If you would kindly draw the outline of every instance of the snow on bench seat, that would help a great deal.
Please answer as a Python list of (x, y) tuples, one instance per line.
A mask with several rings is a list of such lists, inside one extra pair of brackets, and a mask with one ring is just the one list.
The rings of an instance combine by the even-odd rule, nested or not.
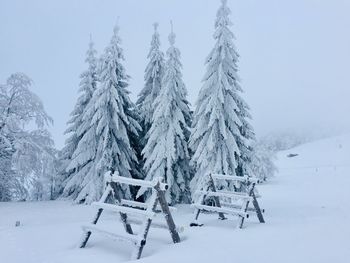
[(126, 233), (118, 233), (118, 234), (110, 232), (109, 230), (105, 229), (95, 225), (96, 224), (86, 224), (81, 226), (84, 232), (96, 232), (104, 235), (114, 240), (119, 241), (126, 242), (124, 241), (137, 245), (141, 243), (142, 241), (138, 236)]
[[(129, 200), (123, 199), (121, 201), (121, 205), (131, 207), (143, 209), (147, 209), (148, 205), (148, 203), (144, 203), (136, 201)], [(178, 210), (174, 207), (170, 207), (169, 205), (169, 210), (171, 211), (175, 211)], [(160, 211), (159, 203), (156, 209)]]
[(237, 209), (233, 209), (221, 207), (217, 207), (204, 205), (198, 204), (193, 204), (191, 205), (200, 210), (204, 210), (210, 212), (215, 212), (227, 214), (236, 215), (243, 217), (247, 217), (249, 216), (248, 213), (242, 211)]
[(231, 175), (217, 174), (211, 174), (211, 176), (213, 179), (226, 180), (236, 181), (243, 182), (249, 181), (250, 182), (259, 183), (259, 180), (255, 178), (251, 177), (243, 176), (235, 176)]
[(128, 178), (113, 174), (112, 177), (108, 172), (105, 176), (107, 182), (108, 181), (117, 182), (123, 184), (131, 185), (136, 186), (140, 186), (146, 188), (152, 188), (156, 186), (159, 182), (159, 186), (162, 191), (166, 190), (168, 186), (166, 184), (159, 181), (161, 179), (156, 179), (152, 181), (142, 180), (138, 179)]
[(201, 194), (203, 194), (207, 196), (208, 197), (224, 197), (229, 198), (242, 199), (248, 201), (252, 201), (252, 197), (249, 196), (245, 193), (230, 192), (226, 191), (208, 192), (210, 191), (197, 190), (196, 193)]
[[(161, 229), (168, 230), (168, 225), (166, 223), (160, 222), (152, 221), (151, 227), (153, 228), (157, 228)], [(128, 220), (128, 222), (132, 224), (138, 225), (142, 225), (144, 222), (141, 220), (137, 218), (131, 217), (129, 215)], [(184, 227), (182, 226), (176, 226), (176, 230), (180, 233), (182, 233), (184, 231)]]
[(155, 213), (151, 211), (148, 211), (135, 208), (128, 207), (105, 203), (99, 202), (93, 202), (92, 205), (106, 210), (114, 212), (118, 212), (127, 214), (140, 215), (144, 216), (148, 218), (153, 218), (155, 215)]
[[(224, 207), (232, 208), (237, 209), (241, 209), (241, 206), (239, 205), (226, 202), (221, 202), (221, 205)], [(256, 212), (256, 209), (251, 207), (249, 207), (248, 209), (247, 207), (247, 212), (252, 212), (250, 213)], [(263, 213), (266, 211), (263, 209), (261, 209), (261, 212)]]

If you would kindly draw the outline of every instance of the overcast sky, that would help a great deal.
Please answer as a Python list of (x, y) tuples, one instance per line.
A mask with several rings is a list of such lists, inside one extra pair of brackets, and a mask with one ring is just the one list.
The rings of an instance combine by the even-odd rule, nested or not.
[[(133, 101), (143, 86), (144, 69), (153, 29), (152, 24), (156, 21), (160, 23), (160, 30), (163, 51), (168, 47), (167, 37), (170, 29), (169, 19), (173, 20), (178, 46), (182, 53), (183, 73), (189, 94), (189, 99), (194, 105), (205, 70), (204, 60), (213, 46), (213, 30), (216, 11), (220, 3), (220, 0), (94, 0), (62, 0), (58, 1), (38, 0), (0, 0), (0, 83), (4, 82), (11, 73), (20, 71), (30, 76), (35, 82), (33, 89), (42, 99), (48, 112), (54, 119), (55, 123), (51, 130), (58, 147), (62, 147), (64, 140), (63, 131), (76, 100), (80, 74), (86, 67), (84, 61), (90, 33), (92, 34), (97, 50), (101, 53), (110, 40), (115, 22), (119, 19), (126, 60), (125, 64), (128, 73), (132, 78), (130, 85)], [(283, 0), (229, 0), (234, 25), (232, 29), (236, 36), (236, 45), (241, 56), (239, 64), (243, 87), (245, 91), (244, 97), (251, 107), (255, 129), (259, 135), (278, 130), (297, 129), (350, 129), (350, 30), (350, 0)]]

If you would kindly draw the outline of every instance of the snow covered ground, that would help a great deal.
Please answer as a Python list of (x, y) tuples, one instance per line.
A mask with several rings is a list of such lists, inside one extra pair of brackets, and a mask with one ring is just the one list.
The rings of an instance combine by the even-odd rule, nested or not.
[[(181, 206), (174, 215), (177, 224), (186, 226), (185, 231), (181, 234), (182, 242), (175, 245), (171, 243), (169, 233), (160, 229), (151, 229), (149, 237), (140, 263), (145, 262), (217, 262), (254, 263), (258, 262), (279, 263), (295, 263), (350, 262), (350, 144), (350, 134), (338, 137), (326, 139), (306, 144), (280, 153), (277, 163), (279, 170), (277, 176), (267, 183), (258, 187), (263, 197), (259, 200), (261, 205), (266, 211), (264, 215), (267, 224), (259, 224), (256, 218), (251, 217), (246, 221), (245, 228), (241, 230), (235, 228), (236, 220), (218, 221), (215, 215), (201, 215), (201, 221), (206, 224), (202, 227), (193, 228), (187, 227), (193, 216), (191, 207)], [(0, 263), (63, 263), (78, 262), (91, 263), (128, 261), (131, 253), (131, 245), (112, 241), (103, 236), (93, 235), (85, 249), (76, 248), (82, 234), (80, 225), (90, 221), (95, 211), (92, 207), (75, 205), (62, 201), (51, 202), (0, 203)], [(122, 231), (121, 225), (115, 221), (115, 215), (106, 213), (101, 222), (117, 231)], [(295, 157), (288, 159), (287, 154), (299, 154)], [(17, 220), (21, 221), (21, 227), (14, 227)]]

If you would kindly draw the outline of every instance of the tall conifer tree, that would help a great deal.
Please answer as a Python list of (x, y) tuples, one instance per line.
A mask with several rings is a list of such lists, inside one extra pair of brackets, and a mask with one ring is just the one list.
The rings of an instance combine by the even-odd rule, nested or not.
[[(136, 137), (141, 128), (136, 120), (134, 110), (134, 105), (129, 98), (129, 91), (127, 90), (129, 77), (126, 73), (123, 65), (124, 57), (122, 48), (120, 46), (121, 40), (118, 34), (119, 30), (117, 25), (110, 43), (103, 54), (99, 71), (99, 76), (100, 84), (94, 93), (83, 119), (87, 124), (87, 131), (82, 139), (79, 143), (78, 147), (73, 156), (72, 166), (83, 164), (90, 160), (88, 170), (81, 174), (73, 177), (71, 181), (76, 185), (79, 184), (79, 192), (76, 198), (76, 202), (84, 202), (89, 203), (99, 198), (103, 189), (103, 176), (108, 171), (115, 171), (120, 175), (126, 177), (132, 177), (132, 172), (137, 165), (137, 158), (134, 150), (131, 145), (131, 137)], [(129, 192), (126, 187), (124, 192)]]
[(242, 89), (239, 83), (238, 69), (237, 64), (239, 55), (233, 42), (234, 36), (230, 29), (232, 24), (229, 18), (230, 10), (227, 5), (227, 0), (221, 0), (222, 4), (217, 12), (214, 37), (216, 41), (215, 46), (206, 59), (207, 70), (203, 80), (203, 85), (200, 91), (194, 116), (193, 128), (190, 140), (190, 145), (194, 153), (192, 160), (196, 170), (195, 176), (190, 185), (195, 188), (202, 176), (209, 172), (236, 175), (242, 175), (245, 168), (246, 160), (250, 153), (249, 140), (255, 136), (247, 120), (250, 116), (248, 112), (248, 106), (240, 96)]
[[(169, 187), (166, 193), (166, 198), (169, 203), (190, 202), (189, 184), (190, 178), (188, 142), (190, 113), (189, 104), (186, 98), (187, 94), (186, 88), (182, 79), (182, 65), (180, 61), (180, 53), (179, 49), (175, 47), (175, 35), (172, 31), (169, 37), (170, 46), (167, 52), (167, 60), (165, 73), (162, 84), (162, 88), (159, 95), (154, 102), (154, 109), (153, 122), (149, 132), (148, 142), (143, 150), (145, 161), (144, 168), (147, 174), (146, 180), (151, 180), (158, 177), (164, 178)], [(140, 189), (139, 194), (143, 193), (145, 189)]]
[(140, 134), (142, 147), (144, 147), (147, 141), (146, 137), (152, 123), (152, 118), (154, 110), (154, 102), (157, 97), (160, 93), (162, 80), (164, 73), (164, 55), (160, 48), (160, 42), (158, 30), (158, 23), (154, 23), (154, 33), (152, 37), (151, 43), (151, 47), (148, 56), (149, 62), (145, 70), (145, 74), (144, 79), (145, 81), (145, 85), (138, 96), (138, 99), (136, 103), (140, 115), (141, 121), (141, 125), (143, 129), (142, 133)]
[[(86, 57), (85, 61), (88, 65), (88, 69), (81, 74), (80, 77), (81, 78), (79, 91), (80, 95), (72, 112), (70, 120), (67, 123), (68, 127), (64, 133), (70, 136), (66, 139), (64, 148), (61, 150), (60, 157), (62, 167), (60, 172), (61, 180), (65, 180), (63, 183), (63, 187), (67, 182), (68, 178), (79, 170), (80, 166), (74, 166), (68, 169), (67, 168), (70, 164), (74, 152), (77, 148), (79, 142), (83, 137), (86, 131), (86, 130), (81, 128), (85, 125), (83, 121), (83, 116), (95, 90), (98, 82), (97, 75), (97, 61), (96, 56), (97, 52), (94, 47), (94, 44), (91, 37), (90, 38), (89, 48), (86, 53)], [(70, 189), (70, 190), (64, 194), (69, 196), (69, 192), (74, 191), (74, 189)]]

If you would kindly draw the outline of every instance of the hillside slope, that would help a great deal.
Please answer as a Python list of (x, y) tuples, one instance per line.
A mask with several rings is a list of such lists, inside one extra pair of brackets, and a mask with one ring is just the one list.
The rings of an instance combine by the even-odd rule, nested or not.
[[(330, 262), (345, 263), (350, 262), (350, 204), (350, 134), (309, 143), (284, 152), (279, 153), (277, 164), (280, 172), (269, 182), (258, 187), (262, 195), (261, 204), (265, 211), (266, 224), (259, 224), (255, 218), (250, 218), (242, 230), (235, 229), (236, 219), (218, 221), (214, 215), (203, 215), (200, 220), (206, 225), (196, 228), (186, 227), (181, 236), (184, 241), (175, 245), (171, 244), (168, 232), (152, 228), (142, 259), (137, 262), (162, 263), (180, 262), (261, 263), (315, 263)], [(95, 210), (90, 207), (73, 205), (67, 202), (54, 201), (55, 202), (23, 203), (0, 203), (0, 241), (1, 261), (8, 263), (77, 263), (124, 262), (129, 259), (131, 248), (128, 244), (121, 244), (94, 234), (86, 249), (80, 249), (76, 247), (81, 235), (80, 225), (90, 221)], [(187, 226), (193, 216), (191, 207), (181, 206), (174, 215), (177, 224)], [(123, 231), (119, 223), (114, 224), (115, 215), (107, 214), (102, 223), (112, 226), (114, 231)], [(21, 227), (13, 227), (16, 220), (21, 220)], [(290, 154), (299, 154), (292, 158), (286, 156)]]

